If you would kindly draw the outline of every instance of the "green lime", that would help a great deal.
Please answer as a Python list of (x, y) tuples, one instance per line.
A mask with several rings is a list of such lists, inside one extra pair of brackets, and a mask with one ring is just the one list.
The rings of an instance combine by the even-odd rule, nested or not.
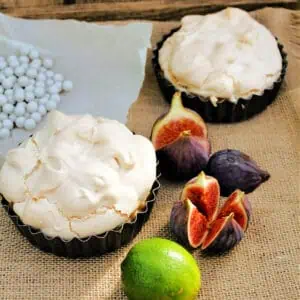
[(191, 254), (180, 245), (167, 239), (157, 238), (151, 238), (137, 243), (129, 252), (121, 265), (122, 279), (123, 289), (130, 300), (166, 300), (170, 299), (185, 300), (195, 299), (201, 286), (201, 273), (195, 260)]

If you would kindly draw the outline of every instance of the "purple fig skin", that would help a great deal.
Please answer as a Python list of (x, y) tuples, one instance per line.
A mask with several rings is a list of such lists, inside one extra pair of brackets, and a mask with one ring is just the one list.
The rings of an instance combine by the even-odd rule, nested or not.
[(225, 226), (212, 243), (205, 249), (203, 249), (204, 253), (210, 255), (218, 255), (223, 254), (229, 251), (235, 247), (242, 239), (244, 237), (244, 233), (242, 229), (238, 223), (233, 219), (232, 221), (225, 225)]
[(246, 193), (250, 193), (252, 192), (263, 183), (267, 181), (270, 177), (270, 174), (259, 167), (256, 162), (252, 160), (249, 156), (242, 152), (237, 150), (228, 149), (219, 151), (213, 154), (210, 158), (207, 166), (206, 173), (216, 178), (220, 184), (221, 192), (221, 196), (229, 196), (234, 190), (239, 189)]
[(210, 146), (209, 142), (205, 139), (194, 136), (181, 136), (176, 140), (172, 143), (156, 151), (157, 157), (160, 163), (160, 170), (163, 176), (168, 179), (178, 181), (183, 180), (187, 180), (193, 178), (206, 168), (209, 159), (210, 151)]
[(188, 213), (187, 208), (183, 201), (177, 201), (179, 202), (175, 202), (173, 206), (171, 211), (170, 222), (170, 226), (172, 231), (178, 238), (182, 244), (186, 246), (190, 246), (189, 243), (187, 229)]

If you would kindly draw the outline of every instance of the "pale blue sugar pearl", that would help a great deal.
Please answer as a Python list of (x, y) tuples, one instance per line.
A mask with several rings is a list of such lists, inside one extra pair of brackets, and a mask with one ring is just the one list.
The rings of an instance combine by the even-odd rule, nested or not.
[(60, 101), (61, 100), (59, 95), (58, 94), (54, 94), (50, 96), (50, 101), (55, 101), (53, 102), (59, 103)]
[(64, 79), (63, 75), (59, 73), (56, 73), (54, 76), (54, 80), (57, 81), (63, 81)]
[(62, 89), (62, 82), (58, 82), (60, 81), (56, 82), (55, 83), (54, 85), (57, 89), (58, 93), (60, 93)]
[(27, 111), (30, 113), (36, 112), (38, 109), (38, 104), (36, 102), (32, 101), (33, 102), (29, 102), (27, 105)]
[(23, 117), (17, 117), (15, 121), (17, 127), (19, 128), (23, 128), (24, 126), (25, 118)]
[(19, 66), (19, 62), (17, 58), (14, 56), (10, 56), (8, 59), (9, 66), (12, 68), (17, 68), (15, 67)]
[(0, 82), (2, 83), (5, 78), (6, 78), (4, 74), (1, 72), (0, 75)]
[(0, 121), (2, 121), (8, 118), (8, 115), (6, 113), (2, 112), (0, 114)]
[(14, 98), (17, 102), (21, 102), (25, 100), (25, 91), (21, 88), (19, 88), (15, 90), (14, 94)]
[(17, 66), (14, 70), (14, 74), (18, 76), (19, 77), (25, 74), (25, 70), (26, 71), (24, 67), (22, 66)]
[(29, 79), (29, 85), (33, 85), (34, 86), (36, 81), (34, 80), (36, 79)]
[(33, 60), (39, 58), (39, 54), (40, 55), (38, 50), (36, 49), (31, 49), (29, 53), (30, 60), (31, 59)]
[(0, 123), (0, 129), (3, 128), (3, 125), (1, 120)]
[(62, 85), (64, 91), (68, 92), (72, 90), (73, 86), (73, 85), (72, 81), (69, 80), (65, 80), (63, 83), (63, 87)]
[(7, 77), (9, 77), (13, 75), (13, 73), (14, 73), (12, 68), (11, 67), (7, 67), (3, 70), (3, 74)]
[(8, 77), (11, 78), (11, 79), (15, 85), (16, 81), (17, 83), (17, 77), (14, 75), (10, 76), (12, 77)]
[(4, 89), (0, 84), (0, 94), (3, 94), (4, 93)]
[(12, 77), (7, 77), (9, 78), (5, 78), (2, 82), (2, 85), (4, 89), (11, 89), (13, 86), (14, 82)]
[(59, 90), (57, 86), (56, 85), (52, 85), (54, 86), (50, 86), (48, 89), (48, 92), (51, 94), (55, 94), (59, 93)]
[(23, 67), (25, 71), (25, 73), (26, 73), (29, 67), (29, 66), (28, 62), (27, 64), (23, 63), (22, 65), (21, 63), (21, 67)]
[(46, 104), (48, 102), (48, 98), (44, 96), (45, 97), (40, 98), (39, 101), (40, 104)]
[(40, 104), (38, 108), (38, 112), (43, 116), (47, 113), (47, 110), (45, 106), (46, 105)]
[(17, 117), (14, 113), (13, 113), (9, 115), (9, 120), (13, 121), (14, 123)]
[(4, 95), (8, 97), (13, 96), (14, 91), (12, 90), (14, 89), (7, 89), (8, 90), (5, 90), (4, 94), (6, 94)]
[(35, 97), (33, 92), (28, 91), (26, 92), (25, 93), (25, 100), (28, 102), (33, 101)]
[(18, 78), (18, 84), (22, 87), (27, 87), (29, 84), (29, 80), (27, 76), (22, 76)]
[(27, 130), (32, 130), (36, 127), (36, 123), (32, 118), (28, 118), (30, 119), (25, 120), (24, 124), (24, 128)]
[(46, 73), (40, 72), (37, 77), (38, 80), (41, 81), (46, 81), (47, 78), (45, 74)]
[(43, 61), (43, 66), (47, 69), (51, 69), (53, 66), (53, 60), (50, 58), (45, 58)]
[(45, 72), (47, 73), (46, 74), (47, 78), (51, 78), (52, 79), (54, 75), (54, 72), (50, 70), (49, 70)]
[(42, 63), (41, 59), (34, 59), (30, 64), (30, 66), (37, 69), (41, 67)]
[(36, 78), (38, 74), (36, 69), (35, 68), (31, 68), (31, 67), (27, 70), (26, 75), (30, 78)]
[(29, 63), (29, 59), (28, 56), (25, 56), (23, 55), (19, 57), (19, 62), (22, 64), (28, 64)]
[(47, 87), (48, 86), (52, 86), (54, 84), (54, 80), (50, 79), (46, 80)]
[(29, 84), (29, 83), (28, 81), (28, 86), (26, 86), (25, 91), (28, 92), (33, 92), (34, 90), (34, 86)]
[(40, 87), (45, 88), (45, 85), (44, 81), (36, 81), (35, 86), (36, 87)]
[(10, 130), (13, 129), (13, 121), (9, 120), (11, 119), (5, 119), (7, 120), (3, 120), (2, 124), (3, 122), (3, 128), (6, 128)]
[(19, 52), (22, 56), (27, 56), (29, 53), (31, 49), (31, 47), (26, 45), (24, 45), (20, 47)]
[(1, 128), (0, 131), (0, 139), (5, 139), (9, 137), (10, 135), (10, 130), (6, 128)]
[(31, 114), (31, 117), (37, 124), (41, 121), (42, 117), (40, 113), (39, 112), (35, 112)]
[(40, 98), (44, 96), (45, 92), (44, 88), (42, 87), (37, 87), (34, 89), (34, 93), (36, 98)]
[(13, 112), (14, 110), (14, 106), (12, 104), (8, 103), (7, 103), (3, 105), (2, 110), (4, 113), (9, 114)]
[(52, 110), (56, 109), (56, 102), (52, 101), (49, 100), (46, 105), (46, 107), (48, 111), (52, 111)]
[(0, 94), (0, 107), (1, 107), (8, 102), (8, 100), (6, 96), (2, 94)]
[(40, 69), (41, 74), (42, 73), (45, 73), (47, 69), (46, 68), (42, 66)]
[(27, 111), (24, 115), (25, 120), (26, 119), (30, 118), (30, 113), (28, 112)]
[(0, 70), (4, 70), (7, 66), (7, 62), (5, 60), (1, 60), (0, 63)]

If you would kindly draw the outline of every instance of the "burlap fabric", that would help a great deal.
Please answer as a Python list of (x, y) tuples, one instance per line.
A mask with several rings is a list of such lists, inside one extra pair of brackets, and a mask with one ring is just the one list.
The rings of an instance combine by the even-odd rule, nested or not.
[[(288, 53), (289, 66), (285, 84), (278, 99), (263, 113), (246, 122), (230, 125), (208, 125), (213, 151), (226, 148), (235, 148), (246, 152), (271, 173), (271, 179), (249, 196), (253, 206), (253, 217), (245, 238), (236, 249), (224, 257), (210, 258), (202, 257), (200, 251), (195, 251), (194, 255), (202, 270), (203, 286), (198, 299), (270, 299), (279, 299), (294, 300), (299, 299), (300, 292), (299, 281), (299, 223), (299, 163), (300, 65), (300, 12), (293, 12), (282, 9), (264, 9), (254, 13), (260, 22), (266, 24), (285, 46)], [(162, 179), (162, 187), (150, 219), (135, 240), (129, 245), (115, 252), (102, 257), (73, 261), (46, 254), (32, 247), (17, 231), (3, 209), (0, 209), (0, 299), (125, 299), (120, 282), (120, 263), (134, 243), (142, 239), (155, 236), (174, 238), (170, 233), (168, 222), (172, 203), (177, 199), (183, 185), (168, 183)], [(145, 82), (138, 101), (133, 106), (130, 112), (128, 126), (136, 132), (149, 136), (152, 124), (158, 116), (168, 108), (161, 95), (152, 70), (149, 53)], [(178, 23), (158, 23), (154, 24), (153, 44)]]

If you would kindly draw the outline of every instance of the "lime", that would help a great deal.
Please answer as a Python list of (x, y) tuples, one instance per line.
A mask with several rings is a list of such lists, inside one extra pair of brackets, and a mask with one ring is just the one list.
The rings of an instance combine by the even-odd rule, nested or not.
[(157, 238), (151, 238), (137, 243), (129, 252), (121, 265), (122, 279), (123, 289), (130, 300), (169, 300), (167, 299), (188, 300), (195, 299), (201, 286), (201, 273), (195, 260), (191, 254), (180, 245), (167, 239)]

